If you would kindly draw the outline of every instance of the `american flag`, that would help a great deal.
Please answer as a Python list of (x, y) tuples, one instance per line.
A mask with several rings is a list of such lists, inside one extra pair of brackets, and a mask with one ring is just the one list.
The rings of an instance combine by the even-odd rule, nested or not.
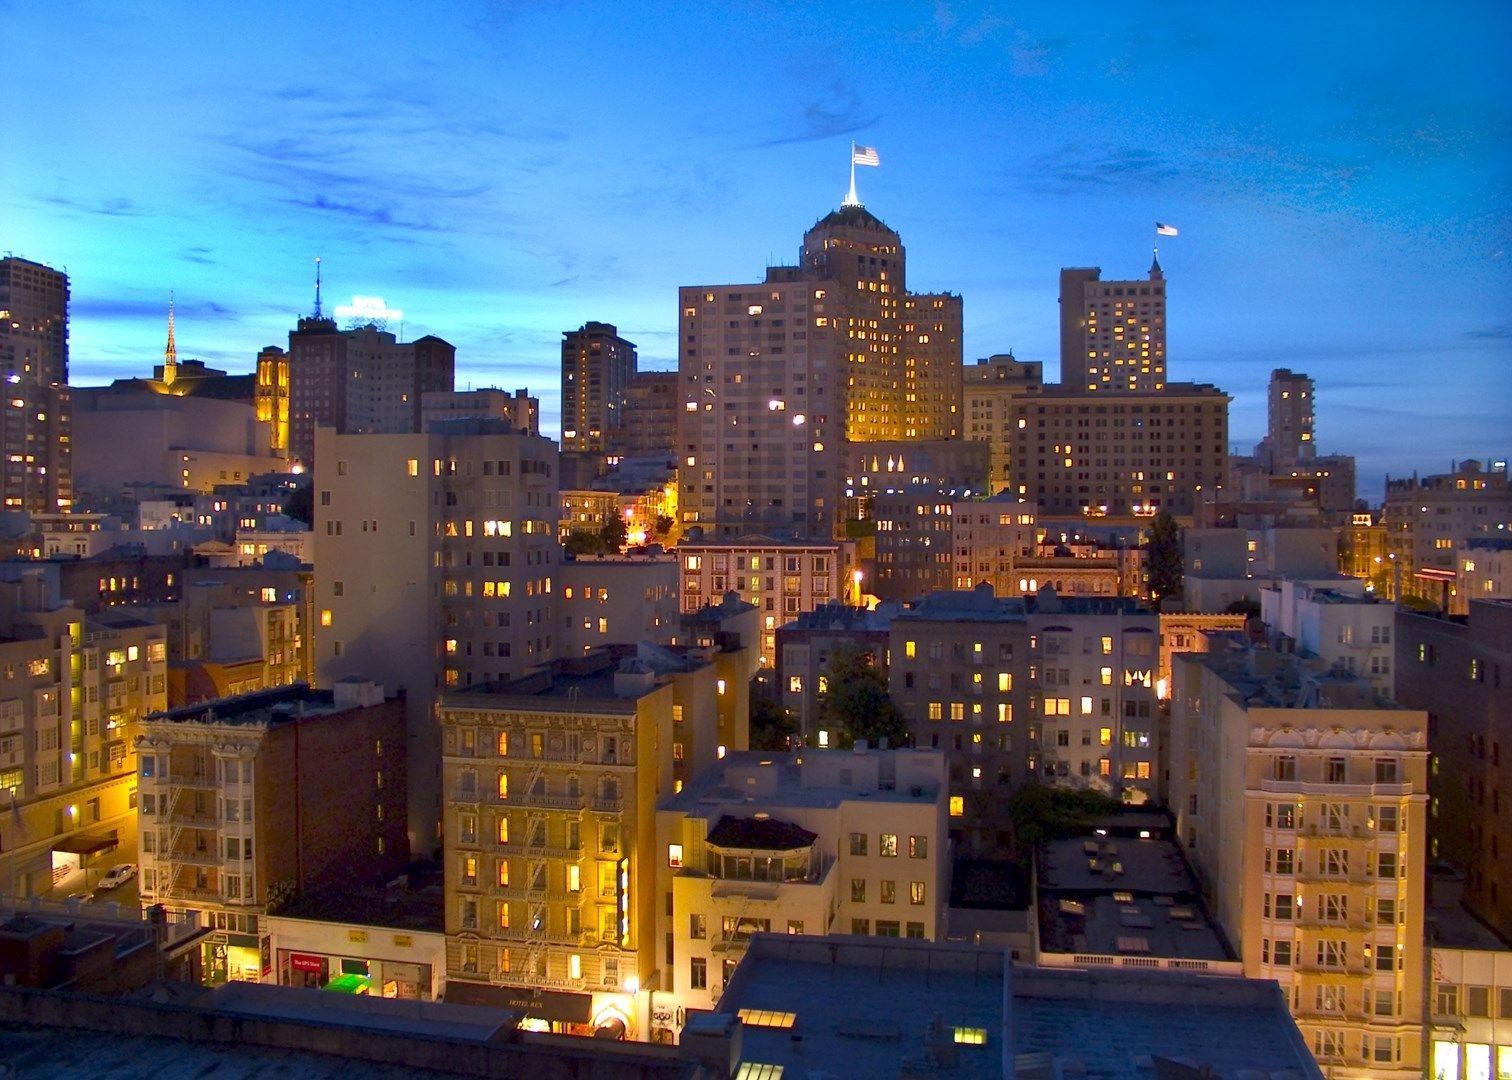
[(880, 163), (879, 155), (875, 148), (853, 144), (853, 163), (859, 165), (878, 167)]
[(1156, 222), (1155, 228), (1156, 234), (1162, 236), (1178, 236), (1178, 229), (1174, 226)]

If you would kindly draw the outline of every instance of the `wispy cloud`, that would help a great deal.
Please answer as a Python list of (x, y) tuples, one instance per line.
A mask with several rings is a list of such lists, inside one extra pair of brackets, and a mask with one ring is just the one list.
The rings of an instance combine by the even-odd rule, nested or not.
[(108, 198), (96, 200), (78, 199), (63, 195), (41, 196), (39, 201), (77, 213), (119, 218), (126, 217), (143, 217), (149, 213), (129, 198)]
[(822, 91), (802, 103), (797, 118), (784, 133), (756, 144), (761, 147), (772, 147), (828, 139), (859, 132), (877, 122), (882, 115), (866, 109), (856, 88), (837, 78), (828, 83)]

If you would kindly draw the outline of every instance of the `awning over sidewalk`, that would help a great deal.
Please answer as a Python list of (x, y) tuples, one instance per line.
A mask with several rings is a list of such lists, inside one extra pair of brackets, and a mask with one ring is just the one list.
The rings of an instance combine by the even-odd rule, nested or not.
[(95, 855), (118, 848), (119, 843), (117, 838), (101, 835), (77, 834), (62, 839), (53, 845), (54, 851), (85, 856)]
[(498, 1008), (539, 1020), (586, 1024), (591, 1016), (592, 996), (588, 994), (450, 980), (445, 987), (442, 999), (449, 1003)]

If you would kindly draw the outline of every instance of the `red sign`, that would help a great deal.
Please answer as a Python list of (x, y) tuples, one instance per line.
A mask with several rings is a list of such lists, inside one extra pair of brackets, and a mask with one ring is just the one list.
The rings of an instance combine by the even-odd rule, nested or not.
[(320, 974), (324, 969), (325, 961), (323, 957), (306, 954), (289, 953), (290, 967), (295, 970)]

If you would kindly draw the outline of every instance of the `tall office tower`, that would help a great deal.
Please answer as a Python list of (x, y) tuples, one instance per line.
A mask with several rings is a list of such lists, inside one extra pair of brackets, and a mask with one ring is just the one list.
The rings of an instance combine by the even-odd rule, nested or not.
[(1312, 461), (1317, 455), (1314, 439), (1314, 382), (1309, 376), (1284, 369), (1275, 369), (1271, 374), (1268, 393), (1267, 434), (1264, 444), (1270, 469), (1277, 470)]
[(1202, 881), (1211, 912), (1239, 953), (1246, 977), (1277, 979), (1316, 1058), (1336, 1078), (1399, 1080), (1421, 1077), (1425, 989), (1424, 905), (1429, 789), (1428, 715), (1393, 705), (1363, 680), (1299, 655), (1224, 642), (1229, 649), (1174, 655), (1169, 754), (1170, 806), (1176, 811), (1178, 838)]
[(1163, 389), (1166, 379), (1166, 293), (1163, 273), (1157, 261), (1152, 263), (1147, 280), (1103, 281), (1098, 268), (1065, 268), (1060, 272), (1061, 383), (1065, 387), (1097, 392), (1153, 391)]
[(616, 326), (590, 320), (577, 330), (564, 332), (561, 355), (561, 415), (562, 449), (569, 452), (604, 453), (612, 432), (626, 425), (626, 393), (637, 367), (636, 345), (619, 336)]
[(69, 286), (66, 274), (27, 260), (9, 256), (0, 260), (0, 377), (4, 377), (5, 407), (0, 410), (0, 510), (48, 513), (69, 509), (72, 504), (70, 403), (68, 385), (68, 316)]
[(290, 456), (309, 465), (312, 461), (318, 427), (331, 427), (341, 434), (399, 434), (420, 431), (422, 396), (431, 391), (451, 391), (454, 387), (455, 348), (440, 338), (428, 335), (413, 342), (399, 342), (393, 334), (371, 323), (344, 331), (322, 314), (318, 284), (315, 311), (310, 317), (300, 319), (288, 338), (288, 423)]
[(440, 754), (436, 707), (442, 690), (521, 675), (556, 654), (553, 572), (561, 557), (556, 538), (559, 504), (556, 445), (540, 435), (522, 431), (510, 420), (433, 421), (424, 434), (344, 435), (322, 426), (316, 437), (315, 563), (323, 568), (316, 583), (316, 672), (319, 685), (330, 686), (348, 675), (375, 674), (408, 697), (411, 849), (426, 854), (436, 847), (440, 815)]
[(607, 433), (605, 449), (609, 456), (616, 459), (660, 457), (670, 459), (675, 453), (679, 407), (678, 373), (674, 371), (643, 371), (635, 374), (626, 389), (625, 412), (628, 422)]
[(951, 294), (909, 294), (904, 295), (903, 356), (901, 379), (903, 395), (902, 438), (924, 440), (959, 438), (962, 432), (962, 297)]
[(1018, 361), (1011, 353), (993, 355), (965, 368), (963, 374), (963, 417), (962, 434), (969, 440), (988, 442), (990, 449), (988, 483), (989, 493), (999, 492), (1012, 485), (1012, 463), (1013, 430), (1021, 414), (1020, 399), (1038, 392), (1043, 385), (1043, 364), (1036, 361)]
[(679, 379), (682, 393), (677, 461), (682, 473), (682, 521), (727, 537), (757, 531), (816, 537), (831, 537), (843, 514), (843, 443), (927, 438), (959, 430), (960, 299), (946, 295), (905, 293), (905, 254), (898, 234), (859, 205), (848, 205), (825, 216), (805, 234), (798, 265), (770, 267), (762, 283), (681, 288)]

